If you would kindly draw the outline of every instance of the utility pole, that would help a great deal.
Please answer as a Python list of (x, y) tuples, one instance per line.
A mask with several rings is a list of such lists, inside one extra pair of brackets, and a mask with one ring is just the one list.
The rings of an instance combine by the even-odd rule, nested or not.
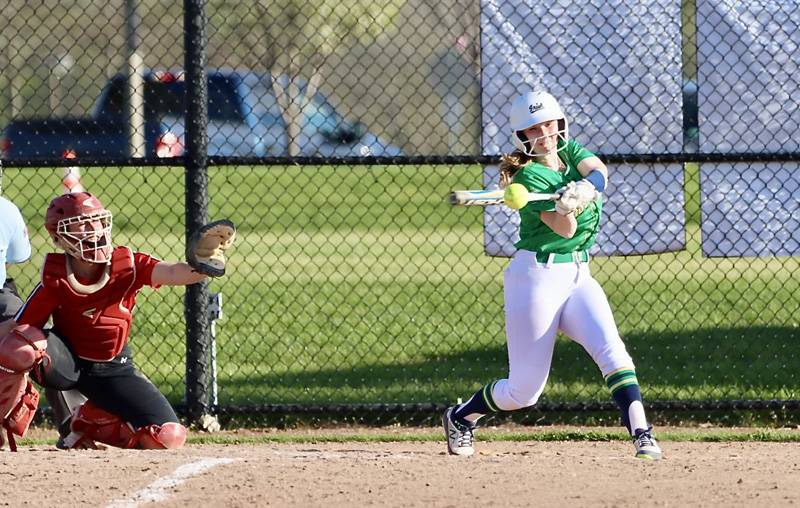
[(136, 0), (125, 0), (127, 61), (127, 73), (129, 114), (129, 150), (131, 157), (145, 157), (145, 126), (143, 60), (139, 52), (139, 46), (138, 27), (140, 23), (136, 10)]

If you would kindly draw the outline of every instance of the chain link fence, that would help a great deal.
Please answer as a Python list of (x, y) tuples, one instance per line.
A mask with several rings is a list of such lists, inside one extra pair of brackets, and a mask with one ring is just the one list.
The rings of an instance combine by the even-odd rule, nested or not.
[[(406, 0), (327, 2), (205, 1), (208, 72), (208, 218), (232, 218), (240, 233), (226, 277), (210, 282), (208, 293), (221, 295), (221, 314), (209, 326), (208, 380), (203, 389), (210, 411), (246, 423), (308, 415), (311, 420), (398, 421), (433, 420), (446, 405), (507, 373), (501, 274), (513, 249), (516, 216), (503, 207), (453, 207), (445, 202), (448, 191), (495, 185), (497, 156), (511, 150), (506, 105), (525, 88), (546, 88), (563, 102), (572, 136), (604, 159), (611, 174), (603, 229), (593, 253), (592, 271), (607, 293), (621, 333), (635, 362), (647, 404), (657, 411), (692, 410), (695, 418), (737, 419), (732, 409), (769, 410), (786, 423), (800, 400), (798, 321), (800, 302), (798, 202), (798, 55), (800, 3), (788, 0), (736, 6), (722, 0), (607, 2), (601, 5), (513, 0), (422, 2)], [(45, 253), (53, 249), (42, 224), (46, 204), (64, 188), (70, 166), (78, 166), (81, 183), (114, 212), (114, 241), (170, 261), (184, 258), (186, 137), (183, 9), (180, 4), (155, 0), (9, 2), (0, 47), (0, 119), (4, 195), (19, 205), (28, 224), (35, 253), (31, 262), (8, 268), (23, 293), (34, 288)], [(180, 411), (186, 407), (187, 340), (183, 288), (164, 288), (140, 293), (131, 338), (138, 365)], [(539, 422), (561, 412), (581, 422), (614, 414), (598, 368), (579, 346), (563, 338), (557, 346), (549, 383), (537, 407), (519, 414), (520, 421)]]

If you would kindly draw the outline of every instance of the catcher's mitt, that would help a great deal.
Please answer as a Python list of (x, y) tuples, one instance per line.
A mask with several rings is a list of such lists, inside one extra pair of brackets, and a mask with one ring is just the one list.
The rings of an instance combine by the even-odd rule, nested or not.
[(198, 272), (213, 277), (218, 277), (225, 274), (225, 262), (224, 251), (233, 245), (236, 231), (234, 225), (230, 220), (224, 219), (212, 222), (203, 226), (191, 236), (187, 245), (187, 262)]

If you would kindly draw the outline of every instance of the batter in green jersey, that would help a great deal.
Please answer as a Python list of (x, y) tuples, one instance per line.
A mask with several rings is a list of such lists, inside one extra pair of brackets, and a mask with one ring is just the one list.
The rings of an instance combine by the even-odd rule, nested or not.
[[(515, 244), (516, 248), (542, 253), (567, 253), (589, 249), (593, 243), (599, 228), (602, 204), (602, 200), (594, 199), (576, 214), (577, 229), (572, 237), (566, 238), (560, 235), (542, 221), (540, 212), (553, 209), (553, 204), (547, 201), (531, 203), (520, 210), (520, 241)], [(534, 160), (530, 161), (514, 174), (512, 182), (522, 184), (530, 191), (552, 193), (567, 186), (571, 182), (575, 182), (584, 178), (577, 169), (580, 162), (596, 156), (573, 140), (565, 142), (559, 140), (563, 148), (558, 155), (564, 169), (557, 172)]]
[(510, 124), (516, 150), (503, 158), (500, 168), (502, 185), (521, 184), (530, 192), (560, 194), (556, 202), (534, 201), (520, 209), (520, 239), (515, 245), (518, 249), (504, 273), (504, 304), (509, 364), (508, 378), (489, 382), (464, 403), (447, 409), (443, 418), (449, 453), (457, 455), (473, 454), (474, 430), (480, 417), (490, 413), (516, 410), (534, 405), (544, 390), (549, 373), (557, 334), (561, 332), (582, 346), (596, 363), (620, 411), (623, 423), (630, 434), (639, 458), (660, 459), (661, 451), (646, 417), (634, 364), (619, 334), (605, 293), (590, 272), (588, 251), (595, 241), (601, 218), (603, 193), (607, 180), (607, 168), (599, 158), (568, 137), (567, 120), (556, 99), (546, 92), (531, 92), (519, 96), (511, 105)]

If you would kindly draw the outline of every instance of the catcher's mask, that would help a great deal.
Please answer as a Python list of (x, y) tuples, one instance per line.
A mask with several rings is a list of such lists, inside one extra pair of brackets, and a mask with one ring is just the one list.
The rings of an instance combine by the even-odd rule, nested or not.
[(99, 200), (89, 192), (77, 192), (62, 195), (53, 199), (46, 212), (45, 223), (46, 228), (57, 245), (69, 255), (91, 263), (110, 263), (112, 248), (111, 241), (112, 217), (111, 212), (105, 209)]
[(528, 156), (542, 155), (534, 152), (534, 145), (539, 138), (529, 139), (523, 131), (539, 123), (554, 120), (558, 121), (556, 152), (565, 149), (568, 138), (568, 122), (558, 102), (550, 93), (540, 91), (526, 93), (518, 97), (512, 102), (510, 116), (510, 123), (513, 141), (516, 147)]

